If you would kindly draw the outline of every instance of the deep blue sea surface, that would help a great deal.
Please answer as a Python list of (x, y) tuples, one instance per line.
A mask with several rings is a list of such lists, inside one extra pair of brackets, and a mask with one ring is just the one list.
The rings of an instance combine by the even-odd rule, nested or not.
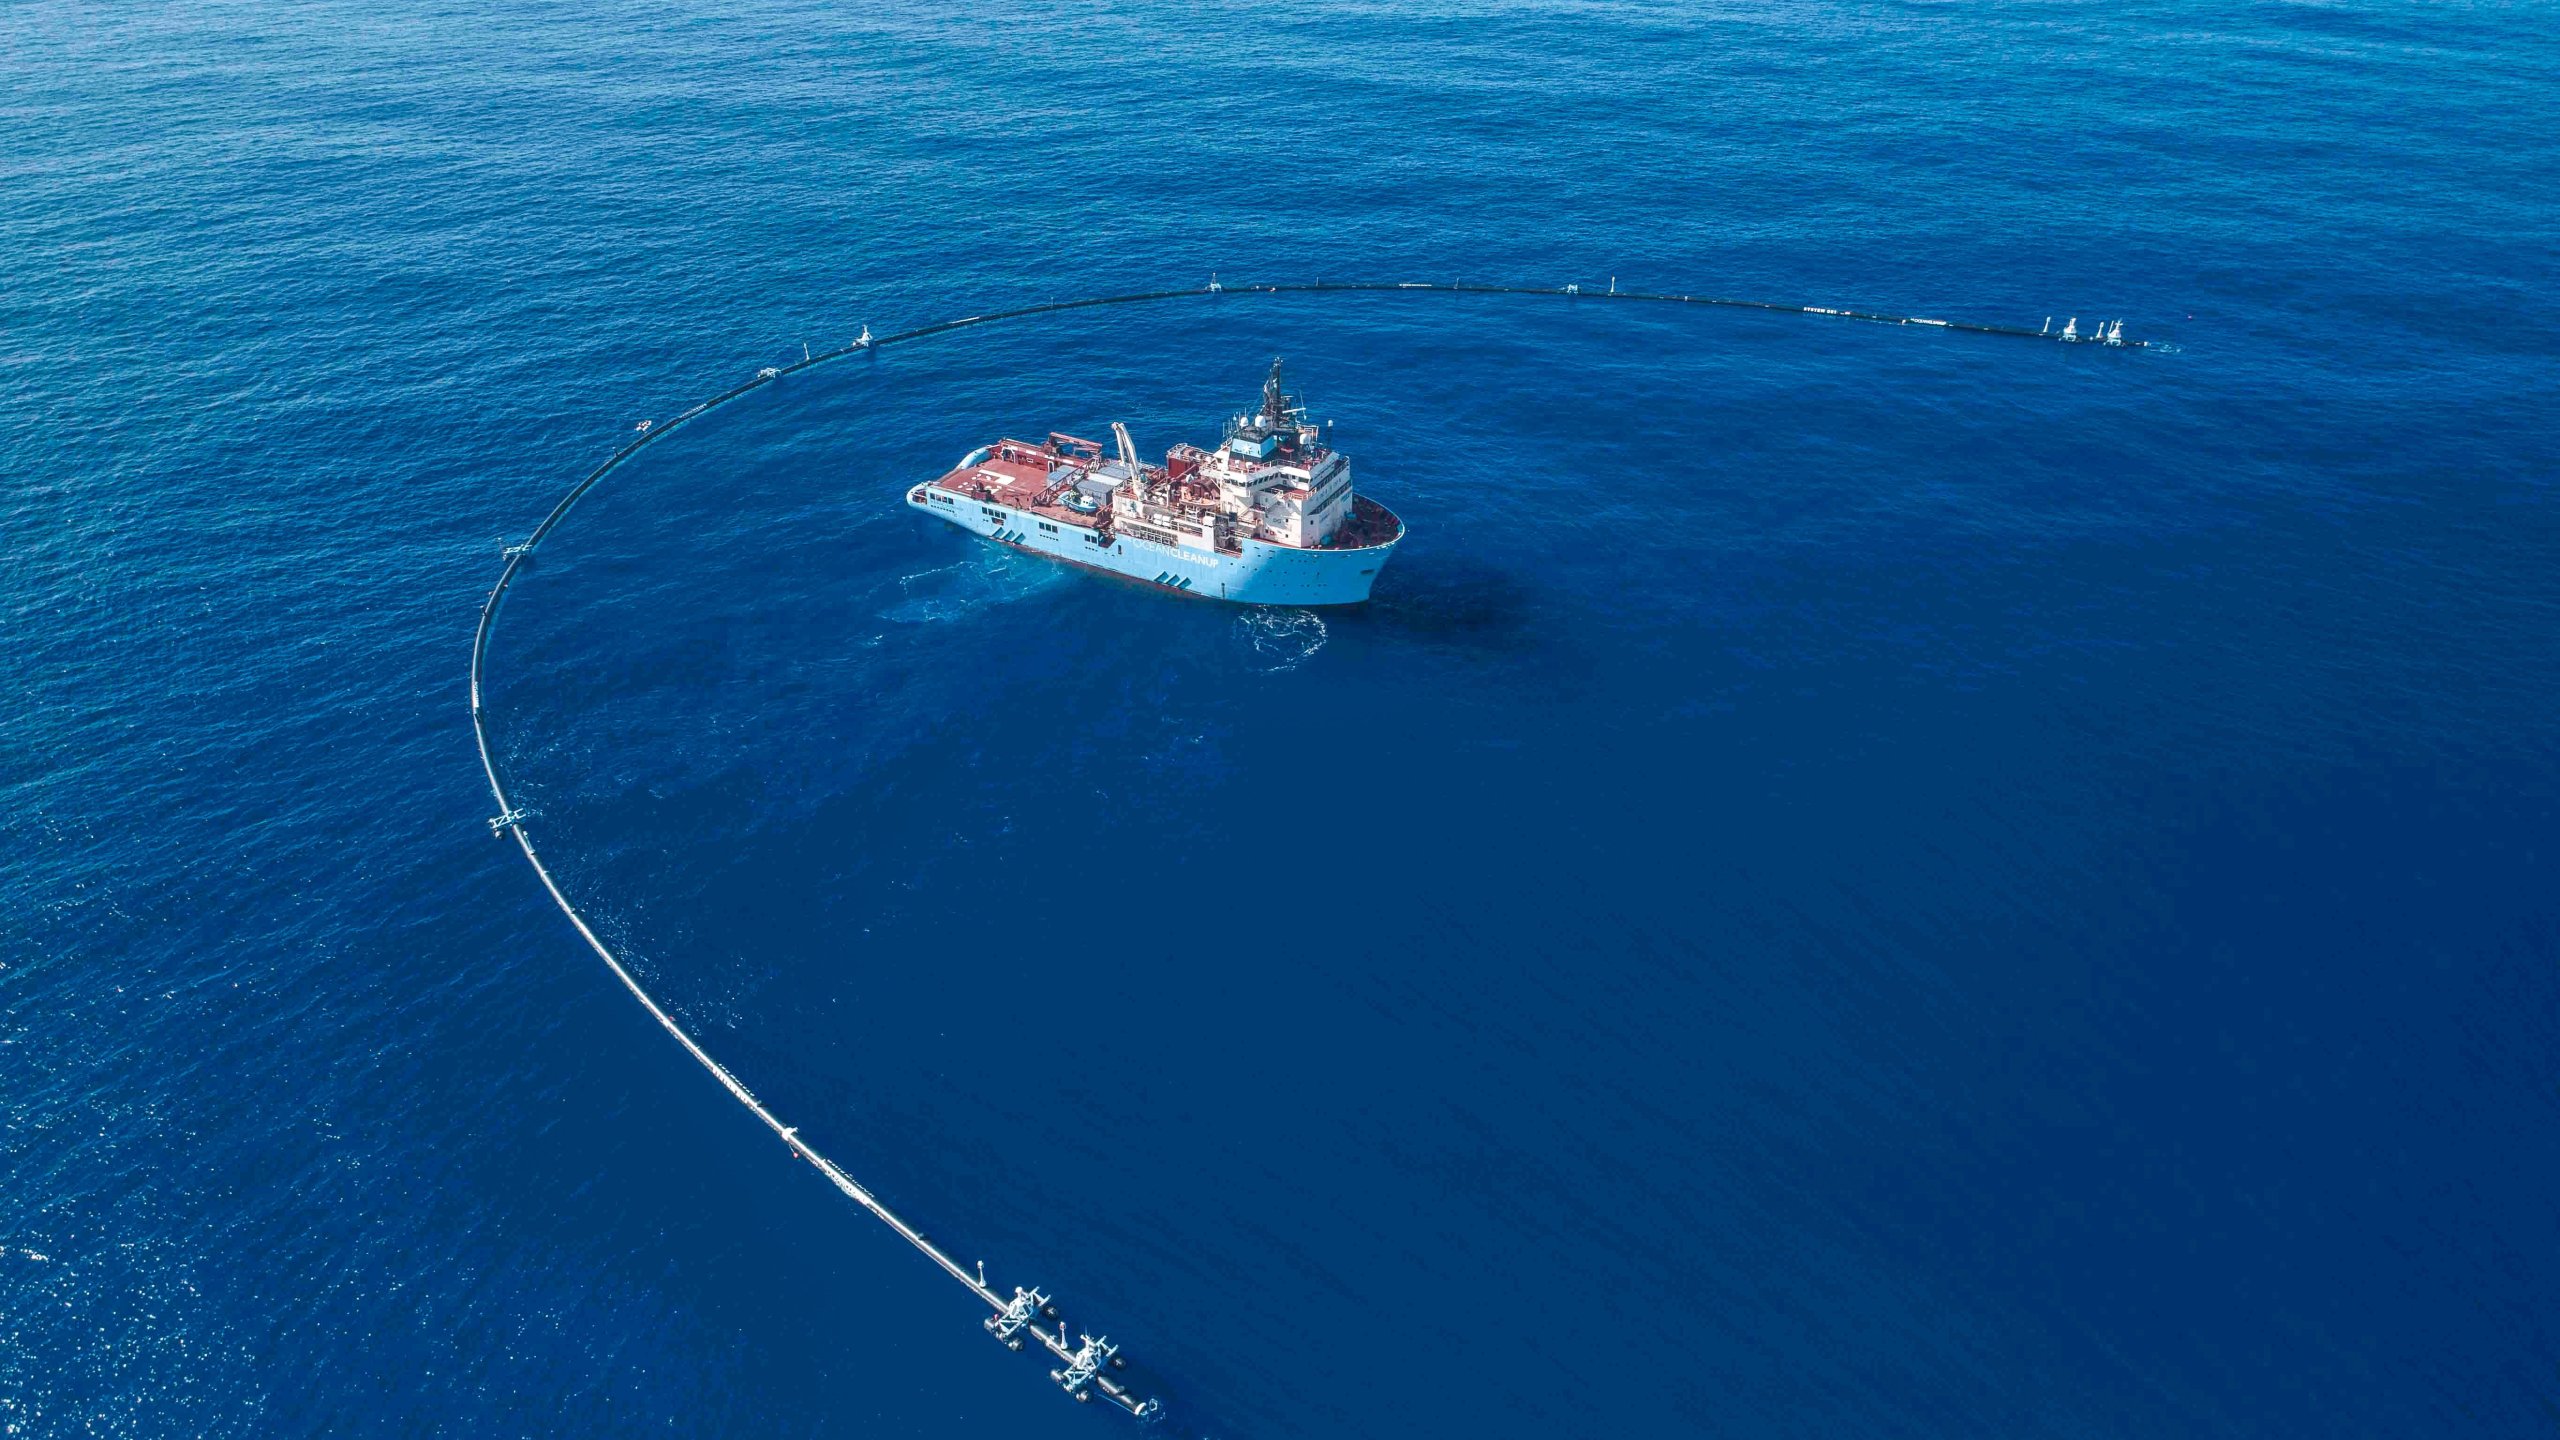
[[(652, 445), (577, 508), (509, 595), (492, 654), (491, 726), (561, 883), (674, 1010), (780, 1114), (955, 1252), (1121, 1341), (1177, 1437), (2547, 1435), (2560, 1404), (2560, 36), (2547, 4), (986, 5), (16, 2), (0, 15), (0, 1296), (0, 1432), (12, 1436), (474, 1435), (1089, 1436), (1131, 1433), (980, 1333), (977, 1304), (775, 1144), (645, 1019), (486, 820), (464, 686), (472, 623), (509, 540), (645, 420), (849, 337), (1064, 296), (1254, 280), (1451, 280), (1702, 292), (2002, 323), (2112, 319), (2176, 352), (2122, 352), (1752, 312), (1441, 295), (1205, 296), (978, 330), (797, 373)], [(906, 512), (899, 492), (993, 435), (1129, 424), (1148, 451), (1213, 436), (1277, 353), (1411, 536), (1362, 610), (1250, 613), (1048, 569)]]

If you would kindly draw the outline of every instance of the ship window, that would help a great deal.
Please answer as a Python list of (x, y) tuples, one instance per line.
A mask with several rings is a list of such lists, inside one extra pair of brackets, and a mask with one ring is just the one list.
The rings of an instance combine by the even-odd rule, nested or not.
[(951, 505), (955, 503), (953, 499), (947, 495), (937, 493), (932, 496), (933, 502), (947, 505)]
[(1060, 533), (1057, 525), (1046, 522), (1037, 522), (1038, 528), (1042, 531), (1052, 534)]
[(982, 506), (982, 512), (988, 519), (1001, 521), (1006, 518), (1004, 511)]

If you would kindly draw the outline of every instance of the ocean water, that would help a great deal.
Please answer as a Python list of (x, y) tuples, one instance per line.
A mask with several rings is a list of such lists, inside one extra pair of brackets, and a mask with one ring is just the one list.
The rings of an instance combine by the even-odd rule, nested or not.
[[(990, 5), (15, 4), (0, 13), (0, 618), (9, 647), (0, 842), (0, 1434), (1111, 1435), (1128, 1428), (981, 1334), (976, 1304), (770, 1141), (615, 988), (487, 818), (464, 691), (471, 625), (508, 540), (645, 420), (849, 337), (1057, 297), (1250, 280), (1413, 279), (1692, 291), (2012, 324), (2110, 317), (2176, 351), (2124, 353), (1779, 315), (1445, 295), (1203, 296), (978, 330), (797, 373), (652, 445), (575, 510), (510, 595), (493, 652), (492, 729), (554, 871), (669, 1005), (801, 1132), (1000, 1286), (1034, 1282), (1121, 1343), (1176, 1436), (2545, 1434), (2560, 1405), (2560, 728), (2560, 34), (2538, 4)], [(1411, 536), (1362, 610), (1248, 613), (1051, 570), (905, 512), (900, 490), (991, 435), (1129, 424), (1148, 450), (1212, 435), (1277, 353)]]

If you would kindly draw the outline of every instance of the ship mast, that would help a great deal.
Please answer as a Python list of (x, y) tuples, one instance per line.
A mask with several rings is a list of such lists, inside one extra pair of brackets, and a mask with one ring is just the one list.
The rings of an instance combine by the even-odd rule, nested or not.
[(1262, 416), (1264, 425), (1276, 431), (1286, 423), (1287, 399), (1284, 391), (1282, 377), (1282, 357), (1276, 356), (1263, 388)]

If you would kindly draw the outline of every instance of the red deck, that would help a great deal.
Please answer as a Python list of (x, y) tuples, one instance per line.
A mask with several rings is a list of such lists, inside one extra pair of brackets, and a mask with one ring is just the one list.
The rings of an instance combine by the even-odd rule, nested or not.
[(1351, 515), (1337, 531), (1328, 549), (1355, 549), (1386, 544), (1399, 538), (1403, 530), (1402, 522), (1390, 509), (1365, 495), (1354, 494)]
[[(1042, 518), (1088, 530), (1102, 528), (1100, 515), (1081, 513), (1060, 503), (1078, 478), (1089, 472), (1080, 465), (1052, 485), (1049, 474), (1064, 458), (1050, 447), (1006, 439), (994, 446), (988, 459), (975, 466), (956, 468), (930, 483), (948, 493), (1031, 512)], [(997, 477), (997, 483), (988, 483), (987, 476)]]

